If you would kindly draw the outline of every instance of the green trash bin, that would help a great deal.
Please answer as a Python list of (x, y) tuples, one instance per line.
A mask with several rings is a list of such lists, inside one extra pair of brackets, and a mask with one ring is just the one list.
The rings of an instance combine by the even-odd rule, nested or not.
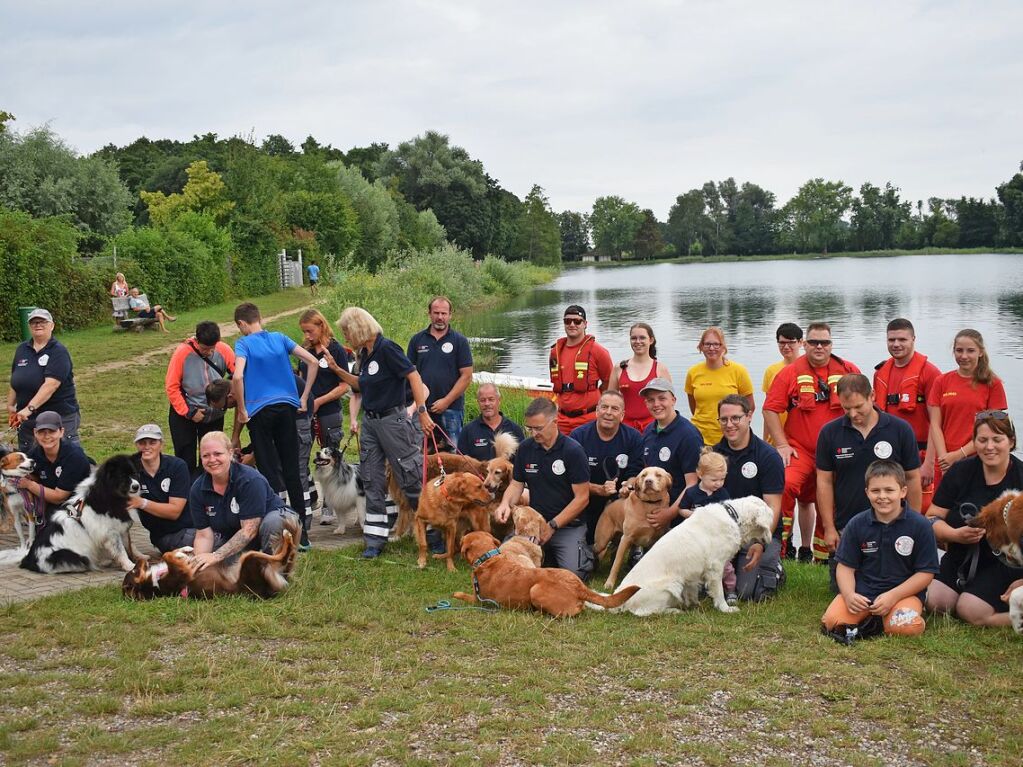
[(31, 338), (28, 321), (29, 314), (37, 308), (35, 307), (18, 307), (21, 331), (23, 341), (27, 341)]

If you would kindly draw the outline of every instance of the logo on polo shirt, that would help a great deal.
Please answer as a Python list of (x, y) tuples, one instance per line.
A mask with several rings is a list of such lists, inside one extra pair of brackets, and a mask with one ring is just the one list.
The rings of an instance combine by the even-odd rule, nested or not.
[(876, 456), (881, 459), (887, 459), (893, 454), (893, 446), (887, 441), (881, 440), (875, 444), (873, 451)]
[(58, 465), (55, 469), (55, 477), (60, 478), (62, 474), (62, 466)]
[(319, 368), (324, 369), (328, 368), (328, 363), (325, 357), (323, 357), (318, 360), (318, 364)]
[(38, 359), (38, 363), (40, 366), (44, 366), (48, 363), (49, 359), (49, 354), (42, 354)]
[(424, 354), (429, 353), (430, 349), (429, 345), (419, 345), (416, 349), (417, 354)]
[(752, 461), (748, 461), (742, 465), (740, 470), (743, 477), (747, 479), (751, 479), (757, 476), (758, 472), (758, 467), (756, 463)]
[(161, 489), (165, 493), (169, 491), (171, 483), (171, 479), (168, 477), (162, 480), (160, 484)]
[(207, 516), (212, 517), (216, 516), (216, 510), (215, 506), (206, 506), (205, 509)]
[(560, 459), (556, 459), (552, 464), (551, 470), (554, 474), (559, 476), (564, 474), (566, 469), (564, 462)]
[(597, 457), (593, 456), (588, 456), (588, 465), (592, 468), (593, 468), (597, 466)]
[(894, 543), (896, 552), (902, 556), (908, 556), (912, 553), (914, 546), (914, 540), (909, 536), (903, 535), (896, 539), (895, 544)]
[(485, 447), (489, 445), (490, 441), (485, 438), (476, 438), (472, 444), (476, 447)]
[(861, 553), (866, 554), (872, 554), (877, 553), (879, 548), (878, 541), (875, 540), (871, 541), (863, 541), (860, 545), (861, 549)]
[(23, 367), (27, 365), (29, 361), (27, 358), (21, 358), (23, 359), (18, 359), (15, 363), (17, 367)]
[(368, 375), (375, 375), (379, 370), (379, 366), (376, 360), (371, 361), (367, 367), (367, 371)]
[(238, 515), (240, 511), (239, 505), (236, 499), (232, 497), (230, 504), (230, 509), (231, 513)]
[(663, 462), (668, 461), (671, 455), (671, 450), (666, 445), (659, 450), (658, 456), (659, 460)]
[(846, 459), (854, 457), (854, 449), (851, 447), (838, 447), (835, 452), (835, 456), (836, 460), (841, 459)]
[(525, 473), (535, 474), (539, 472), (539, 468), (537, 463), (526, 463), (525, 468)]
[(450, 342), (446, 342), (441, 346), (441, 350), (446, 354), (450, 354), (453, 350), (453, 344)]

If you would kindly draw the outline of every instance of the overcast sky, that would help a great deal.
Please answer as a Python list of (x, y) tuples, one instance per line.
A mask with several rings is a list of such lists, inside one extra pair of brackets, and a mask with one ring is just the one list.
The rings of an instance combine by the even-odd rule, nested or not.
[(502, 185), (522, 197), (537, 182), (546, 189), (554, 209), (588, 210), (599, 195), (619, 194), (665, 217), (676, 196), (711, 179), (751, 180), (775, 192), (782, 203), (811, 177), (880, 184), (891, 179), (910, 200), (964, 195), (990, 197), (1023, 161), (1023, 62), (1020, 50), (1023, 2), (621, 2), (457, 2), (442, 0), (354, 2), (60, 2), (0, 0), (0, 109), (13, 113), (20, 132), (45, 123), (82, 153), (145, 137), (182, 139), (212, 131), (221, 136), (280, 133), (298, 145), (308, 135), (342, 149), (382, 140), (393, 145), (433, 128), (468, 150)]

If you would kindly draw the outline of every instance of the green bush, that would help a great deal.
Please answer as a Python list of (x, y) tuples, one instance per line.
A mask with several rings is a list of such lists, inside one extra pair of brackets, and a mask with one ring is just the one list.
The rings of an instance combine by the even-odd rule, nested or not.
[(231, 275), (236, 296), (245, 297), (263, 295), (277, 290), (279, 284), (278, 277), (277, 254), (281, 248), (277, 233), (263, 220), (245, 215), (238, 215), (231, 221), (230, 233), (235, 246), (231, 263)]
[(523, 261), (514, 265), (494, 256), (486, 256), (481, 265), (484, 291), (489, 294), (511, 296), (522, 294), (530, 288), (528, 272), (521, 268)]

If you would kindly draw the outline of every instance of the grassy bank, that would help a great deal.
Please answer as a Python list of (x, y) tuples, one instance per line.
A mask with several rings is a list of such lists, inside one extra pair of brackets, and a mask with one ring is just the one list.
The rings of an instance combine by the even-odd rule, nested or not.
[(686, 256), (667, 259), (609, 261), (611, 262), (565, 262), (565, 268), (591, 267), (608, 268), (666, 263), (681, 264), (712, 263), (725, 263), (759, 261), (796, 261), (841, 258), (871, 258), (896, 256), (959, 255), (970, 255), (992, 253), (1023, 254), (1023, 248), (976, 248), (962, 249), (940, 248), (928, 248), (926, 249), (904, 250), (900, 249), (865, 251), (847, 251), (828, 253), (761, 254), (755, 255)]

